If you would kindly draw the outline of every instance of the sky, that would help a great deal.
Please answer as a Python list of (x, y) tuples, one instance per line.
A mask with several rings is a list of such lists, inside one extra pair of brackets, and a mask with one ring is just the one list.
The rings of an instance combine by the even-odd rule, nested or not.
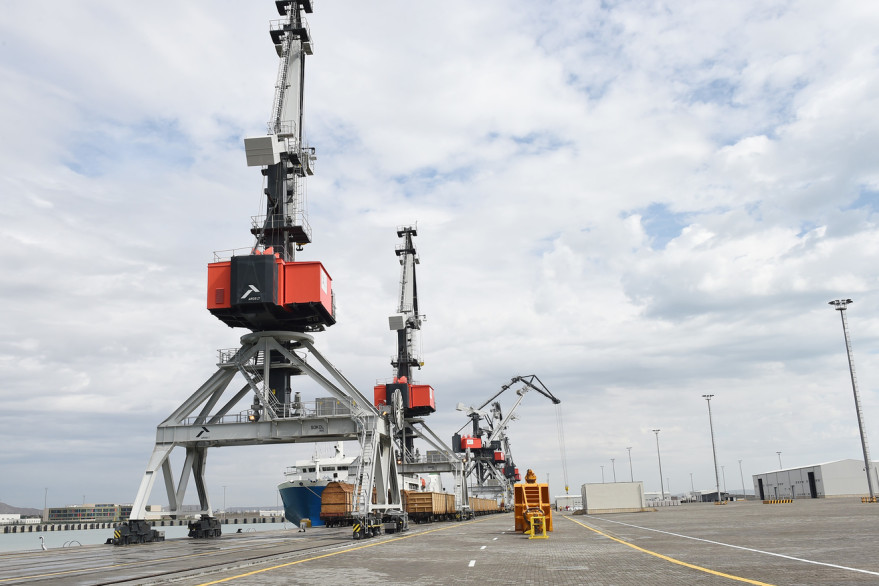
[[(647, 491), (660, 490), (657, 436), (665, 491), (716, 488), (706, 394), (710, 395), (721, 488), (750, 490), (752, 473), (862, 456), (841, 320), (827, 301), (851, 297), (847, 312), (867, 437), (879, 448), (879, 163), (879, 7), (860, 1), (520, 1), (442, 2), (324, 0), (308, 18), (316, 47), (306, 66), (305, 132), (319, 159), (308, 183), (308, 211), (314, 239), (297, 260), (321, 260), (333, 278), (339, 323), (316, 336), (317, 346), (365, 395), (391, 372), (396, 337), (386, 324), (398, 298), (397, 226), (417, 223), (419, 304), (427, 318), (421, 335), (424, 366), (417, 379), (434, 387), (438, 408), (428, 425), (444, 439), (468, 422), (456, 404), (480, 405), (514, 377), (535, 374), (561, 402), (566, 467), (559, 444), (555, 406), (537, 393), (527, 394), (508, 432), (521, 471), (531, 467), (556, 495), (587, 482), (642, 480)], [(47, 6), (27, 0), (6, 0), (0, 24), (0, 275), (0, 501), (22, 507), (133, 501), (155, 440), (155, 427), (215, 372), (217, 349), (236, 347), (244, 331), (227, 328), (205, 309), (206, 267), (215, 251), (251, 246), (250, 218), (261, 210), (262, 176), (245, 162), (242, 138), (266, 133), (278, 63), (267, 30), (276, 13), (273, 1), (157, 0), (148, 5), (97, 0)], [(213, 506), (274, 506), (283, 469), (312, 453), (310, 445), (212, 449), (206, 476)], [(517, 398), (509, 391), (501, 397), (505, 410)], [(164, 502), (158, 482), (150, 502)]]

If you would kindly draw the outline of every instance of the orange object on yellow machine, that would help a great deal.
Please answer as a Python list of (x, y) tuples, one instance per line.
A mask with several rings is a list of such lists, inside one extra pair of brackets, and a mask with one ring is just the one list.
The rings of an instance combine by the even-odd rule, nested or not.
[(524, 532), (531, 533), (534, 527), (533, 518), (542, 517), (542, 523), (544, 531), (552, 531), (552, 515), (548, 483), (537, 483), (537, 478), (533, 470), (528, 469), (525, 478), (525, 483), (514, 484), (514, 500), (515, 530)]

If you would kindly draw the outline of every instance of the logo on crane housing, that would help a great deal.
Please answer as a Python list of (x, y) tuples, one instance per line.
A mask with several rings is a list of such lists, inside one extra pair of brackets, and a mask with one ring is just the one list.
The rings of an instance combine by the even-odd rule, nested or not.
[[(242, 300), (259, 301), (261, 297), (260, 295), (260, 291), (257, 287), (253, 285), (249, 285), (248, 288), (240, 298)], [(257, 294), (255, 297), (249, 299), (249, 296), (254, 293)]]

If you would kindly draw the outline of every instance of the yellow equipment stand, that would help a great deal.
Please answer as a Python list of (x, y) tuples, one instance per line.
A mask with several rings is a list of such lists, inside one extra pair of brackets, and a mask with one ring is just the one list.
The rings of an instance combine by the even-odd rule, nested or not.
[[(530, 468), (525, 475), (525, 483), (514, 484), (514, 500), (515, 530), (526, 533), (532, 538), (546, 538), (546, 531), (553, 532), (551, 503), (548, 484), (538, 484), (536, 474)], [(542, 534), (537, 536), (538, 531)]]
[(541, 510), (525, 512), (530, 524), (530, 529), (524, 532), (529, 536), (529, 539), (547, 539), (548, 537), (546, 531), (546, 519)]

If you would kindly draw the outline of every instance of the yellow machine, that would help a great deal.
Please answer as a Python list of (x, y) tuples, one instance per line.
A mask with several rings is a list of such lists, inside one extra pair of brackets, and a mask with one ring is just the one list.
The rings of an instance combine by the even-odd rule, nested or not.
[(539, 484), (535, 473), (530, 468), (526, 474), (524, 483), (514, 484), (514, 500), (515, 530), (524, 532), (529, 535), (529, 539), (542, 538), (547, 538), (546, 531), (553, 531), (552, 520), (552, 515), (548, 484)]

